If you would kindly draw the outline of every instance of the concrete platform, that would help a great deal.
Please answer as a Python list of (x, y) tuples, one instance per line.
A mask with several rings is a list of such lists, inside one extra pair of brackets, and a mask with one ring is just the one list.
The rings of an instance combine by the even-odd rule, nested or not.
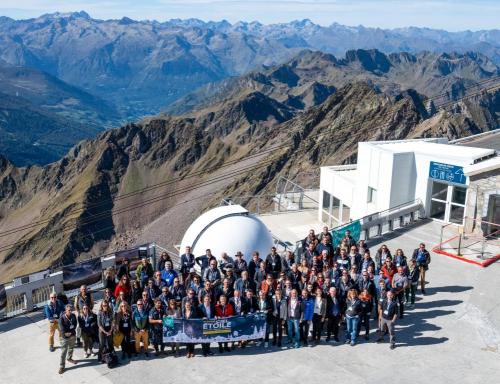
[[(163, 358), (135, 359), (112, 370), (96, 364), (95, 359), (83, 360), (62, 375), (58, 375), (59, 350), (51, 354), (47, 347), (47, 327), (39, 314), (32, 314), (0, 323), (0, 365), (2, 369), (0, 383), (204, 383), (253, 383), (257, 382), (276, 383), (301, 383), (313, 381), (319, 383), (344, 382), (353, 383), (385, 383), (399, 381), (407, 383), (497, 383), (500, 376), (500, 298), (497, 293), (500, 288), (500, 262), (483, 269), (433, 253), (428, 277), (427, 296), (418, 296), (416, 308), (397, 324), (397, 348), (391, 351), (387, 344), (376, 344), (374, 334), (369, 342), (362, 341), (356, 346), (324, 344), (314, 347), (292, 350), (251, 346), (245, 349), (206, 358), (200, 356), (200, 347), (196, 348), (197, 356), (193, 359), (167, 357)], [(374, 249), (384, 242), (392, 251), (399, 247), (408, 255), (420, 241), (426, 242), (428, 249), (439, 242), (439, 224), (429, 222), (375, 241)], [(82, 359), (82, 349), (76, 349), (76, 359)]]

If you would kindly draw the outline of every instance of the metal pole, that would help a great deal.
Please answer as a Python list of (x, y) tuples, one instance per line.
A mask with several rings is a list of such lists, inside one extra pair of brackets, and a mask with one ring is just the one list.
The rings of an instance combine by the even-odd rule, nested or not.
[(443, 234), (444, 226), (441, 226), (440, 236), (439, 249), (441, 252), (442, 248)]
[(458, 256), (462, 256), (461, 253), (461, 248), (462, 234), (459, 234), (458, 250)]

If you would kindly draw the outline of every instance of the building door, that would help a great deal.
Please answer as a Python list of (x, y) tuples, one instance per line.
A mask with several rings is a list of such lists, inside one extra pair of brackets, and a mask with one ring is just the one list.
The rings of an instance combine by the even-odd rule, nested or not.
[(441, 221), (463, 225), (466, 197), (466, 187), (459, 186), (436, 181), (433, 181), (432, 189), (430, 217)]

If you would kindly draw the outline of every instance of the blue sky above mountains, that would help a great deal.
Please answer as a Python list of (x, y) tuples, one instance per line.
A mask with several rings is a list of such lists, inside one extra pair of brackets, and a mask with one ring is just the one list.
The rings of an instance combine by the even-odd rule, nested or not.
[(500, 1), (496, 0), (323, 0), (140, 0), (0, 0), (0, 15), (7, 16), (18, 19), (36, 17), (44, 13), (77, 11), (84, 10), (94, 18), (105, 19), (127, 17), (134, 19), (153, 19), (162, 21), (174, 18), (198, 18), (204, 20), (252, 21), (256, 20), (265, 23), (276, 23), (307, 18), (320, 25), (329, 25), (334, 22), (347, 25), (389, 28), (412, 26), (436, 28), (452, 31), (466, 30), (495, 29), (500, 28), (498, 17), (500, 13)]

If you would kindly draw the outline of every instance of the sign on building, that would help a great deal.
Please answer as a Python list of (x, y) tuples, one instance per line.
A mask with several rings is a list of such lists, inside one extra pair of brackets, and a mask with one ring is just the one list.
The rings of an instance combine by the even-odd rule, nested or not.
[(435, 162), (431, 161), (429, 169), (429, 177), (436, 180), (440, 180), (449, 183), (466, 184), (466, 177), (463, 172), (463, 167), (443, 163)]

